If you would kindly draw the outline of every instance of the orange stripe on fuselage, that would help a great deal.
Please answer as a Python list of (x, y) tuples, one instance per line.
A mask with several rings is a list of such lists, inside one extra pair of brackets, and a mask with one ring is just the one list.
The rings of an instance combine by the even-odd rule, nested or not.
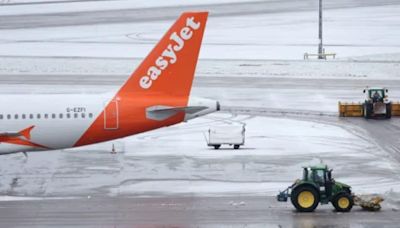
[(38, 144), (22, 139), (18, 137), (7, 137), (9, 138), (2, 137), (4, 138), (0, 138), (0, 142), (2, 143), (6, 143), (18, 145), (34, 147), (39, 148), (48, 149), (52, 149), (45, 146)]
[[(99, 115), (89, 128), (76, 143), (75, 146), (81, 146), (115, 139), (158, 128), (175, 124), (183, 121), (186, 113), (180, 112), (165, 120), (161, 121), (151, 120), (146, 118), (146, 108), (157, 105), (176, 107), (183, 107), (187, 106), (202, 39), (208, 14), (207, 12), (199, 12), (197, 13), (184, 13), (169, 30), (132, 75), (121, 88), (111, 101), (117, 101), (118, 105), (119, 119), (119, 128), (111, 130), (105, 129), (104, 111)], [(108, 107), (104, 110), (113, 110), (109, 107), (114, 102), (109, 102)], [(106, 116), (112, 118), (112, 114)], [(111, 119), (110, 122), (114, 123)]]

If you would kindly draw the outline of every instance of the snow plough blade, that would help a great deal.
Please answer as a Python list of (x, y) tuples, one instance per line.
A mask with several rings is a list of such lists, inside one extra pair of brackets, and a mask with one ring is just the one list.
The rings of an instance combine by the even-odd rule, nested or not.
[[(363, 103), (361, 102), (338, 102), (339, 116), (342, 117), (363, 117), (364, 115), (364, 110)], [(400, 116), (400, 102), (396, 101), (398, 102), (392, 102), (391, 115), (392, 116)]]
[(382, 197), (378, 196), (374, 195), (376, 196), (353, 196), (354, 204), (355, 205), (362, 207), (364, 210), (373, 211), (378, 211), (382, 208), (381, 207), (380, 203), (384, 201), (384, 200)]
[[(359, 102), (340, 102), (338, 103), (339, 111), (339, 116), (342, 117), (362, 117), (364, 116), (363, 109), (363, 103)], [(400, 112), (400, 103), (399, 105), (399, 114)]]
[(400, 102), (392, 102), (392, 116), (400, 116)]

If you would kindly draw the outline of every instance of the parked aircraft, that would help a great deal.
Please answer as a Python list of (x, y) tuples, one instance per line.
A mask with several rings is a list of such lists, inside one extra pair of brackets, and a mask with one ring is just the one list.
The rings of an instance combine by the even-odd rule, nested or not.
[(219, 103), (213, 100), (193, 97), (190, 94), (196, 66), (208, 15), (208, 12), (187, 12), (182, 14), (150, 53), (116, 93), (94, 94), (63, 94), (45, 95), (41, 94), (27, 95), (0, 95), (0, 106), (4, 108), (0, 112), (0, 154), (49, 150), (77, 147), (116, 139), (179, 123), (191, 119), (219, 110)]

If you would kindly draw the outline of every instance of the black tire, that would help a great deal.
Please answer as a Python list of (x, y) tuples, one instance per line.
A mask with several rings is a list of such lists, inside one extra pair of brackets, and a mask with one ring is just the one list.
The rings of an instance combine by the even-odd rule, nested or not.
[[(293, 190), (291, 196), (291, 201), (295, 208), (300, 212), (313, 212), (317, 207), (318, 206), (320, 197), (316, 189), (313, 187), (309, 185), (300, 185)], [(308, 198), (310, 193), (313, 197), (313, 199)], [(305, 192), (306, 196), (303, 195)], [(310, 200), (314, 200), (315, 201), (310, 201)]]
[(366, 119), (370, 119), (373, 111), (373, 104), (368, 102), (365, 102), (364, 105), (364, 116)]
[(335, 196), (333, 197), (332, 204), (336, 210), (336, 211), (341, 212), (350, 212), (354, 204), (353, 197), (349, 194), (346, 192), (340, 192)]
[(392, 115), (392, 103), (388, 103), (387, 105), (386, 103), (386, 113), (385, 117), (386, 119), (390, 119)]
[(214, 145), (214, 149), (218, 150), (221, 146), (222, 145)]
[(240, 145), (234, 145), (234, 149), (239, 149), (240, 147)]

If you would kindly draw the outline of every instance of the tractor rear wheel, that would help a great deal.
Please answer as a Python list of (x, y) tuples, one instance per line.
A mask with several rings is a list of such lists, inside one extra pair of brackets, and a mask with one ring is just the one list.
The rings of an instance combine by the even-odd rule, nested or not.
[(300, 185), (293, 190), (291, 196), (291, 201), (295, 208), (300, 212), (311, 212), (315, 210), (319, 203), (319, 195), (317, 191), (312, 186), (304, 185)]
[(336, 210), (336, 211), (341, 212), (347, 212), (351, 211), (352, 207), (353, 207), (354, 203), (353, 199), (351, 195), (345, 192), (340, 192), (342, 193), (339, 193), (333, 198), (332, 203)]

